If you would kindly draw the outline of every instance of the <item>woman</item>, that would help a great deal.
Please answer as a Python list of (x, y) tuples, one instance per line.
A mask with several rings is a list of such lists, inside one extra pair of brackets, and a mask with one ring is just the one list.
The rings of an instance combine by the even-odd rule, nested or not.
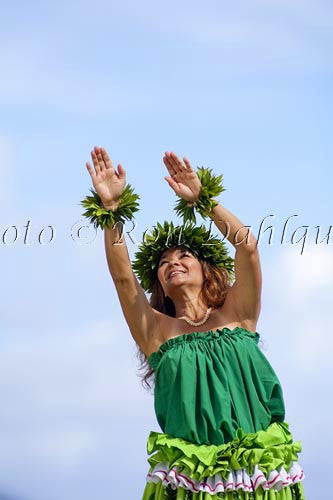
[[(163, 433), (150, 432), (147, 445), (150, 466), (143, 500), (161, 500), (166, 498), (203, 500), (223, 498), (228, 499), (292, 500), (305, 498), (301, 481), (305, 476), (297, 461), (301, 443), (293, 441), (286, 422), (282, 390), (275, 372), (257, 345), (260, 337), (256, 330), (260, 312), (262, 279), (257, 241), (237, 217), (214, 201), (210, 216), (216, 226), (235, 248), (234, 269), (235, 282), (230, 286), (231, 266), (222, 243), (213, 238), (202, 228), (191, 227), (183, 231), (184, 239), (180, 244), (174, 238), (182, 227), (159, 225), (160, 239), (152, 244), (142, 244), (132, 268), (121, 227), (104, 228), (107, 261), (127, 324), (145, 362), (150, 367), (145, 378), (155, 373), (155, 411)], [(116, 213), (126, 182), (126, 174), (121, 165), (115, 170), (104, 148), (96, 148), (91, 152), (94, 169), (86, 163), (94, 186), (105, 209)], [(166, 152), (163, 160), (170, 175), (164, 178), (177, 195), (191, 205), (199, 202), (203, 185), (186, 158), (181, 162), (175, 154)], [(171, 227), (173, 234), (171, 239), (165, 235)], [(151, 292), (150, 302), (146, 298), (145, 290)], [(139, 282), (133, 271), (139, 275)]]

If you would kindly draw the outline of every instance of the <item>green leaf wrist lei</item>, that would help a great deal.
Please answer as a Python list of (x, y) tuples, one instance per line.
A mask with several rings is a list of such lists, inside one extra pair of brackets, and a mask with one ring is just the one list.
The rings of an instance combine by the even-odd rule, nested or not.
[(199, 213), (203, 219), (209, 216), (213, 209), (219, 203), (213, 199), (215, 197), (225, 190), (222, 183), (223, 174), (217, 176), (213, 175), (211, 169), (204, 167), (198, 167), (197, 174), (200, 180), (202, 188), (199, 198), (196, 202), (191, 203), (179, 197), (179, 199), (174, 207), (177, 215), (182, 217), (184, 222), (189, 221), (196, 223), (195, 210)]
[(125, 223), (125, 221), (133, 219), (133, 213), (139, 210), (139, 205), (136, 200), (141, 198), (136, 194), (135, 195), (133, 188), (128, 184), (124, 189), (119, 199), (119, 207), (114, 211), (104, 208), (100, 197), (94, 189), (90, 188), (92, 196), (88, 196), (79, 203), (87, 210), (82, 215), (88, 218), (95, 228), (100, 227), (103, 229), (106, 227), (111, 228), (118, 222)]
[[(181, 198), (174, 208), (177, 214), (183, 216), (183, 224), (176, 226), (171, 222), (157, 223), (149, 235), (145, 230), (143, 242), (139, 246), (132, 263), (132, 267), (138, 278), (143, 289), (148, 292), (152, 292), (153, 286), (156, 281), (160, 257), (167, 248), (182, 246), (187, 248), (200, 260), (205, 260), (212, 264), (227, 270), (231, 279), (234, 279), (234, 259), (229, 256), (226, 244), (217, 237), (213, 237), (204, 225), (196, 226), (195, 210), (204, 218), (210, 215), (212, 210), (218, 203), (213, 197), (219, 195), (224, 189), (222, 185), (222, 175), (214, 176), (209, 168), (199, 167), (197, 173), (202, 187), (199, 199), (194, 203), (189, 203)], [(88, 196), (80, 202), (86, 210), (83, 215), (88, 218), (95, 228), (111, 228), (118, 222), (123, 223), (127, 220), (133, 219), (133, 213), (137, 211), (139, 207), (137, 200), (141, 199), (128, 184), (120, 195), (118, 208), (114, 211), (104, 208), (100, 196), (91, 188), (92, 196)]]

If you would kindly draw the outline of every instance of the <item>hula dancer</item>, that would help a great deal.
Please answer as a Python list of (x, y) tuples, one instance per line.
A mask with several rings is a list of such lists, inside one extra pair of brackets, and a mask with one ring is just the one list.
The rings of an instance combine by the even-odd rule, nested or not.
[[(138, 351), (146, 370), (143, 380), (150, 388), (149, 377), (154, 380), (154, 408), (162, 432), (151, 431), (147, 439), (148, 469), (142, 500), (221, 500), (305, 500), (302, 480), (305, 476), (297, 456), (302, 449), (301, 441), (294, 441), (285, 418), (285, 409), (281, 384), (269, 361), (258, 346), (260, 335), (256, 330), (261, 307), (262, 278), (257, 241), (240, 220), (214, 199), (223, 191), (222, 175), (215, 177), (209, 168), (199, 167), (196, 173), (185, 156), (183, 162), (173, 153), (166, 152), (163, 159), (169, 174), (165, 179), (177, 195), (176, 214), (183, 217), (183, 224), (178, 226), (171, 222), (157, 223), (139, 247), (131, 264), (121, 224), (133, 218), (133, 213), (138, 210), (138, 196), (126, 182), (126, 174), (121, 165), (114, 169), (105, 149), (95, 147), (91, 154), (94, 167), (86, 163), (95, 191), (80, 202), (86, 209), (85, 214), (95, 226), (104, 229), (107, 261), (129, 329), (138, 347)], [(196, 214), (212, 220), (217, 228), (235, 248), (235, 259), (229, 256), (224, 242), (210, 233), (204, 225), (196, 226)]]

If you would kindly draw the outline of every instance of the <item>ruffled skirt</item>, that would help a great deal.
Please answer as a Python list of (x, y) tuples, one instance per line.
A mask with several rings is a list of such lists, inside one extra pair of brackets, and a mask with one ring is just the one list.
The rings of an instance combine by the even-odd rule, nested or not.
[(231, 442), (220, 445), (200, 445), (162, 433), (151, 431), (148, 437), (147, 446), (149, 468), (142, 500), (216, 500), (220, 499), (231, 500), (305, 500), (303, 485), (301, 481), (306, 477), (298, 461), (298, 453), (303, 449), (300, 441), (294, 442), (287, 422), (274, 422), (267, 429), (251, 433), (245, 433), (240, 427), (237, 431), (236, 436)]

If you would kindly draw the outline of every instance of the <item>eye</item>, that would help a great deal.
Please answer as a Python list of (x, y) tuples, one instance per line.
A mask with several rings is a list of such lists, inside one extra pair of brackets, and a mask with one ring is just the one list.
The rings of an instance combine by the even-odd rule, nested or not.
[[(185, 256), (186, 257), (192, 257), (192, 254), (187, 251), (183, 251), (185, 252), (181, 252), (180, 257), (181, 258)], [(160, 267), (169, 261), (165, 260), (167, 259), (162, 259), (159, 264), (159, 268)]]
[(184, 256), (191, 257), (193, 256), (188, 252), (183, 252), (181, 255), (182, 258)]

